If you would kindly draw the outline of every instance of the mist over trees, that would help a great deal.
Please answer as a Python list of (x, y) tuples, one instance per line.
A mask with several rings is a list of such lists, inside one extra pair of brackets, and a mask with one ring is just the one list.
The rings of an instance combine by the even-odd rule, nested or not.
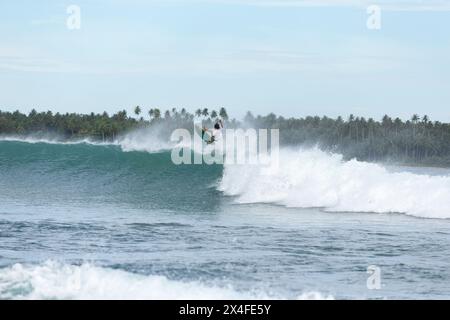
[(425, 115), (421, 117), (415, 114), (407, 121), (403, 121), (399, 118), (393, 119), (386, 115), (379, 121), (369, 118), (350, 116), (346, 119), (340, 117), (333, 119), (326, 117), (285, 118), (270, 114), (266, 116), (254, 116), (249, 112), (244, 119), (245, 123), (249, 123), (256, 128), (280, 128), (280, 145), (316, 145), (326, 150), (343, 154), (347, 160), (353, 158), (366, 161), (390, 161), (398, 163), (440, 165), (450, 166), (450, 124), (437, 121), (433, 122)]
[(145, 109), (137, 105), (129, 115), (125, 109), (112, 115), (105, 112), (101, 114), (88, 114), (40, 112), (33, 110), (27, 115), (20, 112), (0, 112), (0, 135), (26, 136), (39, 134), (44, 135), (55, 135), (64, 139), (72, 139), (89, 138), (102, 141), (111, 141), (132, 130), (159, 125), (163, 130), (163, 134), (168, 137), (172, 131), (178, 128), (192, 129), (192, 121), (202, 121), (203, 125), (211, 128), (218, 117), (224, 120), (227, 128), (249, 128), (280, 129), (280, 144), (289, 146), (306, 145), (316, 145), (325, 150), (341, 153), (348, 159), (352, 158), (368, 161), (390, 161), (398, 163), (439, 165), (450, 166), (450, 124), (432, 121), (426, 116), (413, 115), (410, 120), (404, 121), (398, 118), (393, 119), (386, 115), (379, 121), (351, 115), (347, 118), (339, 117), (335, 119), (325, 117), (285, 118), (271, 114), (264, 116), (255, 116), (249, 111), (242, 121), (230, 119), (225, 108), (214, 110), (199, 108), (192, 114), (185, 109), (161, 110), (157, 108)]

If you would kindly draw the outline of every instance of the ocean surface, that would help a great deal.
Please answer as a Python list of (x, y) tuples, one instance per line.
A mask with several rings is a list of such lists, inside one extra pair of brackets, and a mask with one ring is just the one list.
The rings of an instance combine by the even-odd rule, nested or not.
[[(314, 149), (281, 149), (279, 167), (248, 165), (173, 165), (167, 146), (159, 143), (137, 140), (132, 137), (112, 144), (98, 144), (87, 141), (64, 143), (51, 140), (1, 138), (0, 143), (0, 299), (328, 299), (450, 299), (450, 169), (389, 167), (356, 161), (343, 161), (341, 156)], [(369, 265), (379, 267), (380, 285), (377, 289), (367, 287)]]

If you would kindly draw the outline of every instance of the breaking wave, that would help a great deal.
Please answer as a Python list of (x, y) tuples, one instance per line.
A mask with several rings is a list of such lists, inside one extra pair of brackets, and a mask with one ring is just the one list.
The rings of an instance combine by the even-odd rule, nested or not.
[[(284, 149), (280, 150), (279, 161), (269, 165), (225, 165), (217, 188), (227, 196), (235, 196), (238, 203), (268, 203), (301, 208), (316, 207), (333, 212), (401, 213), (418, 217), (450, 219), (450, 175), (447, 170), (440, 174), (428, 174), (425, 168), (421, 174), (400, 169), (393, 171), (382, 165), (354, 160), (344, 161), (342, 155), (329, 153), (316, 149)], [(65, 145), (64, 153), (58, 152), (59, 156), (77, 160), (79, 165), (85, 167), (87, 159), (93, 159), (108, 168), (117, 168), (113, 164), (120, 161), (132, 170), (132, 156), (125, 158), (114, 152), (125, 152), (138, 151), (148, 153), (158, 153), (162, 156), (156, 159), (149, 154), (145, 161), (154, 164), (153, 160), (172, 165), (169, 151), (175, 144), (160, 140), (150, 132), (135, 132), (124, 136), (111, 143), (104, 143), (85, 139), (66, 142), (54, 139), (7, 137), (0, 137), (0, 142), (4, 141), (34, 144), (36, 149), (39, 143), (50, 144), (55, 149), (50, 156), (52, 161), (48, 160), (49, 167), (56, 159), (57, 155), (58, 145)], [(4, 161), (11, 160), (14, 166), (20, 165), (24, 150), (18, 151), (11, 144), (9, 149), (3, 149)], [(203, 167), (198, 169), (199, 179), (206, 180), (202, 176), (212, 172)], [(34, 161), (34, 154), (28, 152), (25, 157), (28, 162)], [(82, 145), (95, 146), (89, 150)], [(192, 151), (196, 152), (198, 146), (194, 146)], [(80, 145), (72, 148), (66, 145)], [(106, 149), (96, 149), (97, 145)]]
[[(100, 267), (89, 264), (76, 265), (64, 264), (53, 261), (48, 261), (39, 265), (29, 266), (18, 264), (0, 270), (0, 299), (87, 299), (91, 300), (101, 299), (166, 300), (200, 300), (275, 299), (283, 298), (260, 292), (244, 292), (236, 290), (230, 286), (222, 287), (193, 281), (187, 282), (183, 281), (171, 280), (163, 276), (151, 275), (141, 275), (121, 270)], [(316, 292), (307, 292), (299, 295), (296, 299), (333, 299), (333, 296), (326, 296)]]
[(353, 160), (344, 162), (341, 155), (326, 153), (318, 149), (302, 150), (281, 149), (280, 154), (280, 163), (268, 166), (258, 165), (249, 165), (241, 166), (233, 165), (225, 166), (223, 175), (218, 188), (227, 195), (236, 196), (236, 201), (240, 203), (272, 203), (292, 207), (320, 207), (327, 211), (342, 212), (402, 213), (419, 217), (430, 218), (450, 218), (450, 176), (446, 175), (439, 176), (406, 172), (391, 172), (381, 165)]

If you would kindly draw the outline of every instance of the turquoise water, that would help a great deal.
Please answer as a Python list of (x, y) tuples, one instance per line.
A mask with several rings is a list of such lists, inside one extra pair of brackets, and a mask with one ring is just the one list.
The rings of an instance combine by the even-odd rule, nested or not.
[[(292, 299), (301, 298), (373, 299), (394, 298), (450, 298), (450, 208), (447, 204), (449, 172), (445, 169), (381, 168), (362, 163), (335, 164), (333, 156), (306, 153), (311, 161), (303, 159), (308, 175), (294, 165), (286, 176), (262, 175), (251, 168), (225, 168), (219, 165), (174, 166), (167, 151), (146, 152), (139, 150), (124, 152), (121, 145), (34, 143), (15, 141), (0, 141), (0, 298), (128, 298), (132, 299), (185, 298), (199, 299), (268, 298)], [(370, 264), (381, 269), (381, 290), (369, 290), (366, 284)], [(331, 178), (314, 172), (323, 161), (333, 174)], [(397, 195), (379, 194), (387, 184), (398, 188)], [(347, 193), (352, 178), (362, 194)], [(410, 182), (400, 190), (398, 179)], [(292, 165), (286, 153), (284, 168)], [(367, 210), (361, 210), (366, 202), (371, 205)], [(424, 219), (428, 216), (427, 206), (433, 219)], [(347, 210), (353, 202), (356, 210)], [(377, 172), (375, 177), (364, 172)], [(344, 175), (354, 172), (351, 179)], [(310, 187), (305, 189), (305, 180)]]

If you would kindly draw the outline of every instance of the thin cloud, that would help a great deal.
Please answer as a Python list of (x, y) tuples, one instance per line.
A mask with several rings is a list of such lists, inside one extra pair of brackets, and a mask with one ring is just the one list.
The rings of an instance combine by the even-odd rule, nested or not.
[(40, 19), (34, 19), (30, 21), (30, 24), (34, 26), (38, 26), (51, 25), (60, 24), (64, 23), (64, 19), (60, 17), (56, 17), (57, 16), (48, 18)]
[(380, 5), (384, 10), (395, 11), (450, 11), (450, 0), (181, 0), (183, 1), (177, 0), (153, 0), (154, 3), (177, 4), (183, 4), (190, 3), (194, 4), (209, 3), (225, 5), (239, 5), (269, 7), (354, 7), (365, 8), (371, 5)]
[(79, 67), (72, 64), (48, 57), (48, 56), (37, 52), (30, 48), (0, 47), (0, 70), (8, 71), (35, 72), (43, 72), (56, 73), (64, 72), (71, 73), (79, 71)]

